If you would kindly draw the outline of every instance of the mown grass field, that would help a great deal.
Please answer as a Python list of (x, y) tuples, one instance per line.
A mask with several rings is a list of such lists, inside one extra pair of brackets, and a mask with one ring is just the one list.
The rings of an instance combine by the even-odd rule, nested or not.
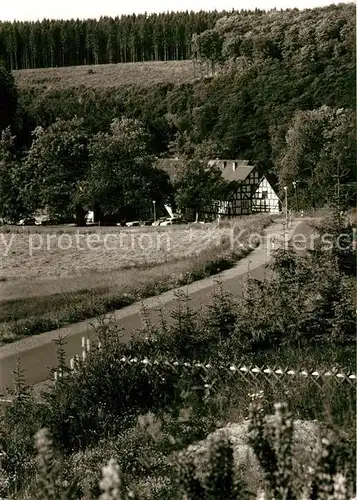
[(236, 260), (244, 256), (251, 250), (246, 246), (238, 249), (231, 246), (233, 231), (247, 230), (242, 240), (243, 246), (251, 233), (262, 231), (272, 221), (268, 215), (261, 215), (229, 222), (218, 228), (216, 224), (177, 226), (162, 228), (122, 228), (96, 227), (79, 229), (75, 227), (3, 227), (0, 233), (0, 250), (2, 257), (0, 272), (0, 344), (76, 322), (125, 306), (144, 297), (151, 296), (210, 275), (233, 265)]
[(3, 238), (0, 244), (0, 250), (3, 256), (0, 276), (2, 280), (53, 279), (71, 278), (77, 280), (95, 273), (104, 273), (136, 267), (148, 267), (194, 256), (206, 249), (220, 244), (223, 239), (229, 237), (231, 228), (208, 225), (177, 226), (170, 228), (160, 228), (144, 227), (136, 228), (96, 227), (80, 229), (73, 227), (52, 228), (42, 227), (13, 228), (3, 234)]
[(143, 86), (158, 85), (162, 83), (171, 83), (178, 84), (193, 81), (196, 75), (192, 61), (186, 60), (184, 61), (168, 61), (110, 64), (100, 65), (53, 68), (33, 69), (12, 71), (15, 78), (16, 85), (20, 88), (40, 87), (44, 90), (62, 89), (83, 86), (91, 88), (104, 88), (119, 87), (125, 85), (138, 85)]

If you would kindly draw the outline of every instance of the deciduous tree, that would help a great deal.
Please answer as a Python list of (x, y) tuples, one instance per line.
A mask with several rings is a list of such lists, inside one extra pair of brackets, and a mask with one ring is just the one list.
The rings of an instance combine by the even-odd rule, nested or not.
[(52, 216), (71, 216), (75, 214), (78, 225), (84, 224), (83, 188), (82, 184), (88, 171), (88, 135), (84, 128), (81, 120), (73, 119), (68, 121), (58, 120), (46, 129), (39, 127), (35, 130), (33, 142), (29, 150), (23, 167), (26, 180), (22, 190), (27, 205), (34, 210), (47, 207)]
[(227, 187), (225, 182), (222, 177), (221, 171), (215, 167), (207, 167), (207, 161), (194, 158), (187, 162), (187, 165), (178, 180), (176, 187), (176, 205), (183, 211), (190, 209), (195, 211), (197, 221), (200, 213), (210, 209), (214, 203), (222, 199), (223, 193)]
[(27, 211), (20, 193), (21, 189), (21, 172), (19, 167), (20, 163), (16, 153), (16, 138), (11, 132), (10, 126), (2, 131), (0, 139), (0, 218), (5, 222), (16, 223), (22, 216), (27, 215)]
[(300, 196), (304, 197), (306, 203), (314, 206), (331, 200), (337, 193), (338, 186), (352, 183), (355, 179), (356, 151), (355, 124), (355, 113), (348, 109), (336, 109), (325, 106), (311, 111), (300, 111), (295, 114), (286, 137), (286, 145), (278, 163), (280, 180), (282, 185), (291, 185), (293, 181), (299, 181)]
[(153, 167), (153, 158), (148, 149), (149, 138), (140, 122), (132, 119), (123, 118), (113, 120), (110, 133), (99, 133), (94, 136), (90, 145), (90, 170), (85, 183), (86, 198), (89, 204), (107, 216), (116, 215), (124, 219), (130, 216), (136, 216), (150, 212), (153, 199), (159, 204), (169, 195), (170, 189), (168, 177), (164, 172)]
[(12, 75), (5, 68), (0, 59), (0, 133), (9, 125), (14, 124), (17, 109), (18, 101), (17, 89), (16, 89)]

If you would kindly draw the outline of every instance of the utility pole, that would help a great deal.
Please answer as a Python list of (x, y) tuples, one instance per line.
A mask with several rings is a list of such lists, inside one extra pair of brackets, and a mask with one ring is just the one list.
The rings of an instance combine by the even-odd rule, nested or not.
[(297, 181), (293, 181), (292, 183), (294, 188), (295, 193), (295, 197), (296, 207), (297, 212), (299, 212), (298, 196), (297, 191)]
[(338, 210), (340, 213), (340, 162), (338, 159), (337, 166), (337, 202)]
[(154, 222), (156, 222), (156, 200), (153, 200), (153, 210)]
[(285, 212), (286, 224), (286, 228), (288, 228), (288, 203), (287, 190), (287, 186), (284, 186), (285, 196)]

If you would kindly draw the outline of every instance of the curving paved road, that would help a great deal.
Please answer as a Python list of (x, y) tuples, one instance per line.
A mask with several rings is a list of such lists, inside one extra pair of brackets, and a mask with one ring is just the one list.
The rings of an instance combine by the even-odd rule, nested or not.
[[(68, 359), (81, 352), (81, 340), (83, 336), (95, 338), (94, 327), (99, 324), (98, 319), (91, 319), (56, 330), (21, 340), (11, 344), (0, 347), (0, 394), (6, 394), (8, 389), (13, 385), (13, 373), (19, 358), (27, 385), (36, 385), (48, 379), (50, 367), (56, 366), (56, 349), (53, 341), (61, 337), (66, 339), (66, 351)], [(282, 221), (270, 225), (266, 230), (262, 244), (248, 256), (240, 261), (231, 269), (221, 273), (220, 278), (226, 289), (236, 296), (240, 295), (242, 291), (242, 277), (250, 270), (251, 275), (260, 280), (266, 273), (266, 265), (270, 259), (271, 242), (275, 237), (282, 239), (284, 235)], [(108, 316), (113, 317), (124, 329), (121, 341), (125, 342), (129, 340), (134, 330), (138, 329), (142, 326), (141, 317), (142, 304), (146, 306), (152, 324), (160, 320), (156, 310), (163, 306), (167, 312), (175, 308), (175, 291), (171, 290), (158, 296), (146, 299), (141, 303), (137, 303), (116, 311)], [(181, 288), (190, 298), (190, 306), (198, 309), (211, 303), (215, 277), (210, 277)], [(292, 227), (285, 233), (285, 239), (291, 241), (291, 237), (297, 234), (302, 234), (307, 238), (311, 237), (313, 230), (309, 223), (312, 219), (295, 219), (292, 223)]]

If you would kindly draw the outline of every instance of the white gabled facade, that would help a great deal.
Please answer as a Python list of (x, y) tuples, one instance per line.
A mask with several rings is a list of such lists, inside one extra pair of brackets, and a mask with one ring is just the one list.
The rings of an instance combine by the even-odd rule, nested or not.
[(250, 165), (247, 160), (220, 160), (218, 159), (209, 161), (209, 166), (217, 166), (221, 169), (223, 178), (228, 182), (232, 184), (232, 190), (226, 200), (221, 200), (217, 205), (217, 209), (218, 215), (232, 217), (261, 212), (270, 213), (279, 213), (280, 209), (280, 201), (278, 196), (266, 177), (259, 172), (256, 166)]
[(251, 208), (253, 213), (259, 212), (280, 213), (280, 202), (279, 198), (267, 179), (263, 176), (258, 187), (254, 193), (251, 200)]

